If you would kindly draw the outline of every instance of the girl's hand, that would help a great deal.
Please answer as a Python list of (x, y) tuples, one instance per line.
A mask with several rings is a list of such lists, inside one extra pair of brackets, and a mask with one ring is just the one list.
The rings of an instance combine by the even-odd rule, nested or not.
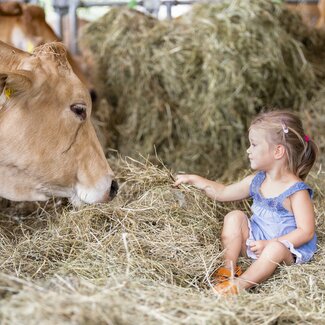
[(264, 249), (270, 241), (271, 240), (258, 240), (256, 241), (252, 241), (250, 244), (250, 248), (252, 252), (254, 252), (257, 257), (259, 257)]
[(174, 184), (172, 185), (175, 187), (176, 187), (182, 184), (191, 184), (191, 176), (193, 175), (183, 174), (179, 174), (177, 175), (176, 175)]

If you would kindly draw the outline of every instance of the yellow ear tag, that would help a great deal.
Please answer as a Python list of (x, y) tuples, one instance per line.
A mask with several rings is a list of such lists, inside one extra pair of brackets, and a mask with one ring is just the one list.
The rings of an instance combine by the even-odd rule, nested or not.
[(28, 40), (27, 43), (27, 52), (32, 53), (34, 49), (34, 46), (32, 42)]
[(9, 98), (10, 100), (10, 98), (14, 92), (14, 90), (9, 88), (6, 88), (4, 92), (4, 93), (8, 100)]

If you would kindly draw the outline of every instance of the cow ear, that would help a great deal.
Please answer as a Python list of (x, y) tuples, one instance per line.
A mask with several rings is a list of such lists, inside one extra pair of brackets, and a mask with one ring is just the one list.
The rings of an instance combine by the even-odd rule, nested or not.
[(6, 83), (7, 78), (7, 74), (0, 74), (0, 93), (2, 93)]
[(22, 70), (18, 70), (13, 72), (0, 73), (0, 93), (4, 92), (5, 90), (5, 94), (8, 98), (12, 95), (19, 92), (24, 91), (30, 88), (32, 84), (33, 77), (31, 72), (29, 71)]
[(0, 6), (0, 15), (5, 16), (21, 16), (22, 14), (22, 8), (21, 4), (14, 2), (15, 3), (8, 2), (10, 3), (1, 3)]
[(45, 13), (44, 9), (37, 5), (27, 4), (24, 8), (24, 13), (23, 18), (27, 23), (31, 23), (34, 20), (40, 20), (45, 21)]

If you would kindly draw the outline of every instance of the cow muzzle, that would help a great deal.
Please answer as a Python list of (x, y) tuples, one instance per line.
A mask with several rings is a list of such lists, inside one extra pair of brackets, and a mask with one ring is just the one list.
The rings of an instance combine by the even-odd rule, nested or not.
[(112, 176), (105, 176), (102, 180), (98, 181), (95, 185), (90, 187), (80, 183), (77, 183), (75, 190), (75, 195), (71, 200), (72, 204), (77, 206), (85, 204), (104, 203), (110, 201), (117, 195), (118, 189), (118, 184), (116, 180), (114, 180)]

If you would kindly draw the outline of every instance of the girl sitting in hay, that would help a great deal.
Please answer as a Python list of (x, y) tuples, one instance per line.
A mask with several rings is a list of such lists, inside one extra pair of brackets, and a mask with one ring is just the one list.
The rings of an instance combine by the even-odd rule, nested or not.
[[(249, 197), (253, 198), (252, 210), (253, 214), (250, 219), (240, 210), (229, 212), (225, 217), (222, 234), (222, 241), (225, 251), (225, 259), (224, 266), (218, 269), (214, 276), (217, 283), (214, 288), (219, 294), (237, 294), (239, 290), (249, 288), (269, 278), (280, 263), (291, 264), (309, 262), (316, 250), (315, 219), (312, 198), (313, 193), (310, 187), (303, 182), (314, 163), (316, 158), (317, 146), (304, 132), (301, 120), (291, 112), (274, 111), (261, 114), (254, 119), (249, 130), (249, 136), (250, 146), (247, 151), (251, 166), (257, 172), (245, 178), (239, 182), (228, 186), (206, 179), (197, 175), (177, 175), (174, 185), (189, 184), (204, 191), (210, 198), (220, 201), (230, 201), (244, 199)], [(256, 260), (244, 273), (236, 264), (240, 253)]]

